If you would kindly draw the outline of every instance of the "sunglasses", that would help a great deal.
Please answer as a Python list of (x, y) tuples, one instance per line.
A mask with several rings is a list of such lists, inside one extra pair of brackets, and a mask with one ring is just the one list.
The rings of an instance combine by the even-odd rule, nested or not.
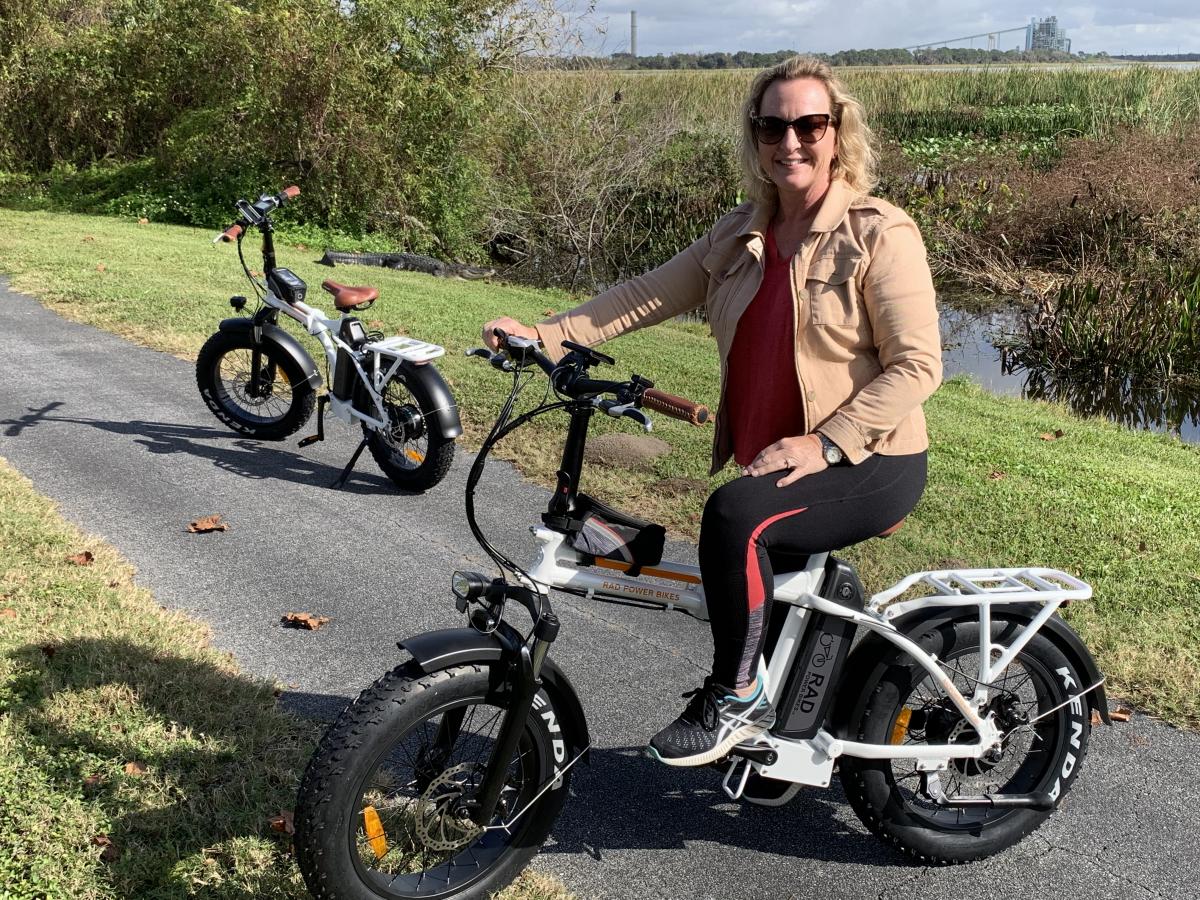
[(792, 128), (800, 142), (807, 144), (815, 144), (823, 138), (832, 119), (831, 114), (810, 114), (788, 121), (775, 116), (752, 116), (751, 121), (754, 136), (759, 143), (771, 145), (781, 142), (786, 134), (788, 128)]

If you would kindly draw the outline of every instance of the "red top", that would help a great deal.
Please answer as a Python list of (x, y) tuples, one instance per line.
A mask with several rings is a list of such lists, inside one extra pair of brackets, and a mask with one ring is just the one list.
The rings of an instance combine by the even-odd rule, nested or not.
[(791, 259), (779, 256), (772, 229), (768, 229), (765, 244), (765, 263), (762, 283), (753, 299), (738, 321), (732, 347), (728, 359), (727, 385), (722, 412), (727, 418), (733, 438), (733, 456), (738, 465), (749, 465), (763, 448), (782, 438), (804, 434), (805, 429), (804, 407), (796, 367), (796, 344), (794, 306), (790, 281)]

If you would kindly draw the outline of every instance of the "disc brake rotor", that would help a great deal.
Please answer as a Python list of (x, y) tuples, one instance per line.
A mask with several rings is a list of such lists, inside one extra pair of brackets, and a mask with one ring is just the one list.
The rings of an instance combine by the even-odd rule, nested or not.
[(462, 802), (468, 788), (467, 782), (473, 774), (482, 773), (483, 768), (473, 763), (463, 763), (446, 770), (434, 779), (420, 797), (417, 805), (415, 831), (418, 838), (427, 849), (443, 852), (456, 850), (469, 844), (485, 830), (470, 819), (466, 805)]

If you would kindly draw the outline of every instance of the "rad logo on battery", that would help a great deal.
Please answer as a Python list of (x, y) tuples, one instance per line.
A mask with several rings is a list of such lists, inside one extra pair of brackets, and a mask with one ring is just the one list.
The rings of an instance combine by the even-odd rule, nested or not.
[[(809, 715), (816, 711), (827, 685), (828, 677), (827, 667), (834, 658), (841, 640), (833, 634), (822, 633), (818, 637), (812, 658), (798, 692), (791, 714), (798, 712)], [(791, 715), (788, 723), (791, 725)]]

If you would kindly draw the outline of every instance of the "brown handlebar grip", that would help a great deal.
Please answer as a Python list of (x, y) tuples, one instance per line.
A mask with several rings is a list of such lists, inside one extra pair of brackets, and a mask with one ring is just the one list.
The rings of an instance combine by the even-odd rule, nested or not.
[(282, 196), (290, 200), (291, 200), (300, 195), (300, 190), (298, 186), (292, 185), (287, 187), (286, 187), (280, 192)]
[(243, 227), (239, 224), (234, 224), (223, 231), (221, 235), (221, 240), (224, 242), (231, 242), (235, 240), (243, 233)]
[(694, 425), (702, 425), (708, 422), (710, 414), (707, 406), (651, 388), (644, 391), (642, 395), (642, 405), (652, 410), (690, 423)]

